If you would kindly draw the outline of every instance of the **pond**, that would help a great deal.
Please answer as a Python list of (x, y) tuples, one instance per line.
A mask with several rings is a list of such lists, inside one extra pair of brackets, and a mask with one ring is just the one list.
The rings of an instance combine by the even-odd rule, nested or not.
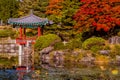
[(118, 65), (113, 64), (103, 65), (98, 65), (100, 66), (91, 64), (87, 63), (89, 64), (82, 64), (84, 63), (79, 64), (75, 63), (53, 64), (45, 63), (41, 63), (41, 65), (39, 66), (35, 66), (35, 70), (28, 71), (24, 70), (20, 71), (22, 70), (17, 71), (13, 69), (9, 70), (9, 69), (4, 70), (0, 70), (0, 80), (120, 80), (120, 66)]

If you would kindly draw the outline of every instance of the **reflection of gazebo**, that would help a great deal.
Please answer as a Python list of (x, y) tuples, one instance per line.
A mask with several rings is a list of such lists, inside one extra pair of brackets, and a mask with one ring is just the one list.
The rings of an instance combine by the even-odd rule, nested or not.
[(24, 46), (22, 45), (26, 45), (28, 48), (28, 45), (32, 43), (34, 40), (35, 42), (35, 39), (29, 38), (26, 37), (26, 28), (37, 28), (38, 30), (38, 36), (41, 36), (42, 32), (42, 27), (48, 23), (48, 20), (45, 18), (41, 18), (37, 16), (35, 16), (31, 11), (31, 14), (27, 16), (19, 18), (10, 18), (8, 21), (8, 23), (13, 25), (13, 27), (18, 28), (19, 28), (20, 32), (19, 30), (20, 34), (19, 36), (16, 40), (16, 43), (19, 44), (19, 64), (21, 67), (22, 63), (22, 55), (24, 58), (24, 48), (23, 50)]
[(47, 24), (48, 22), (49, 21), (45, 18), (40, 18), (37, 16), (35, 16), (32, 12), (30, 15), (20, 18), (10, 18), (8, 21), (8, 23), (13, 25), (13, 27), (15, 27), (19, 28), (20, 32), (20, 34), (19, 38), (16, 39), (19, 44), (26, 44), (24, 42), (25, 40), (23, 39), (26, 39), (26, 28), (38, 28), (38, 35), (39, 37), (42, 33), (42, 30), (41, 30), (43, 26)]

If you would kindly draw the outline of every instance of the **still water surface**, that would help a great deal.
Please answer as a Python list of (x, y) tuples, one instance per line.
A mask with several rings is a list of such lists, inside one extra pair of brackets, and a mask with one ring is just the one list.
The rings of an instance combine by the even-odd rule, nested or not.
[(32, 71), (28, 71), (22, 70), (24, 71), (8, 70), (9, 69), (5, 70), (0, 70), (0, 80), (120, 80), (120, 66), (118, 65), (98, 65), (100, 66), (92, 65), (87, 65), (77, 64), (75, 65), (71, 64), (67, 64), (67, 66), (63, 65), (62, 66), (58, 65), (60, 66), (55, 66), (48, 64), (41, 64), (41, 65), (36, 67), (36, 70)]

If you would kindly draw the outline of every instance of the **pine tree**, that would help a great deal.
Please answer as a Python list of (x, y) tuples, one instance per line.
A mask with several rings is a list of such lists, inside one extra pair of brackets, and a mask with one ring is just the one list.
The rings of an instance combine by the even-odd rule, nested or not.
[(55, 24), (49, 27), (48, 25), (47, 29), (52, 29), (49, 31), (55, 33), (59, 34), (58, 33), (63, 36), (66, 36), (67, 37), (72, 35), (73, 33), (73, 26), (75, 23), (75, 22), (72, 18), (74, 14), (77, 10), (78, 9), (79, 9), (80, 2), (78, 1), (80, 0), (58, 0), (60, 1), (56, 0), (57, 1), (53, 0), (50, 0), (49, 5), (47, 8), (46, 14), (47, 14), (48, 19), (52, 20), (54, 23)]
[(63, 5), (62, 12), (62, 23), (65, 25), (69, 26), (73, 26), (75, 23), (75, 22), (72, 18), (73, 16), (77, 10), (78, 9), (79, 9), (80, 4), (79, 0), (63, 0), (65, 1), (61, 4)]
[(20, 2), (19, 7), (19, 16), (21, 16), (28, 15), (31, 9), (32, 11), (33, 9), (33, 13), (36, 15), (40, 17), (45, 17), (46, 15), (45, 16), (46, 8), (47, 4), (48, 6), (48, 0), (24, 0)]
[(14, 0), (0, 0), (0, 19), (4, 21), (5, 22), (7, 22), (7, 18), (8, 19), (12, 17), (17, 17), (18, 3), (18, 1)]

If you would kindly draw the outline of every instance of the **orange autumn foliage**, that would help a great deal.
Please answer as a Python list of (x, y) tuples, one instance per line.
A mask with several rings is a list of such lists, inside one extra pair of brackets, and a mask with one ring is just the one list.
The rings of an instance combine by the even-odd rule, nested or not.
[(62, 0), (49, 0), (49, 4), (46, 11), (46, 14), (51, 14), (60, 15), (61, 13), (60, 9), (64, 8), (59, 4), (64, 1)]

